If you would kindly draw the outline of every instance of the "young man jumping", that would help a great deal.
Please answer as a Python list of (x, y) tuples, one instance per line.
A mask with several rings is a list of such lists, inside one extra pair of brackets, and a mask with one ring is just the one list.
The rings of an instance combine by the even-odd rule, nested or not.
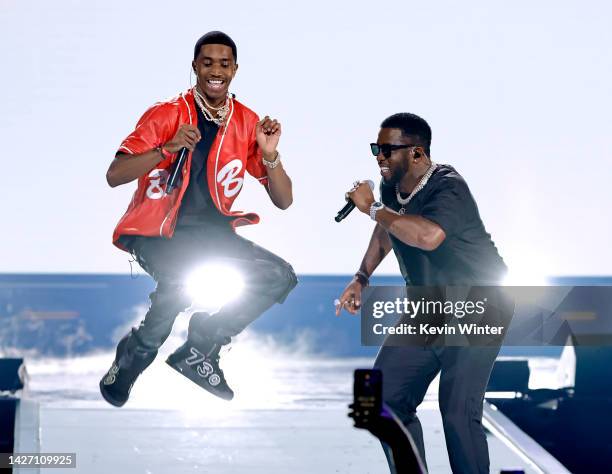
[[(203, 263), (220, 260), (230, 262), (244, 275), (245, 288), (240, 297), (213, 314), (194, 313), (189, 323), (187, 342), (167, 359), (168, 364), (216, 396), (229, 400), (234, 396), (219, 366), (219, 349), (275, 303), (282, 302), (298, 282), (290, 265), (279, 257), (236, 234), (235, 227), (259, 222), (257, 214), (231, 211), (232, 204), (242, 190), (245, 170), (264, 186), (274, 205), (284, 210), (292, 204), (292, 183), (284, 169), (277, 148), (281, 132), (281, 123), (266, 116), (261, 122), (256, 114), (238, 101), (227, 91), (238, 69), (236, 44), (226, 33), (215, 31), (203, 35), (195, 44), (192, 67), (198, 81), (195, 87), (169, 100), (157, 103), (146, 111), (131, 134), (123, 141), (107, 173), (107, 181), (112, 188), (138, 179), (138, 185), (126, 212), (114, 230), (113, 241), (116, 246), (133, 254), (138, 262), (156, 281), (156, 290), (150, 295), (151, 305), (142, 322), (122, 338), (118, 345), (114, 362), (100, 382), (101, 395), (112, 405), (122, 406), (128, 399), (131, 388), (140, 373), (153, 362), (160, 347), (170, 334), (176, 316), (192, 304), (183, 285), (184, 277)], [(178, 154), (185, 147), (188, 151), (181, 182), (173, 192), (167, 193), (167, 181)]]

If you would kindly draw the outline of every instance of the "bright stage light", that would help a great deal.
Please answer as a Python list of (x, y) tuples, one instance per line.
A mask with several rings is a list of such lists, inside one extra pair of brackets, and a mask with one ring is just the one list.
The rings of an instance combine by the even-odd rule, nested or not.
[(218, 308), (236, 299), (242, 292), (244, 288), (244, 280), (241, 273), (234, 268), (223, 264), (210, 264), (201, 267), (196, 270), (187, 277), (185, 287), (188, 294), (192, 299), (192, 307)]
[(539, 253), (534, 249), (524, 246), (507, 247), (504, 258), (508, 266), (509, 271), (503, 280), (501, 285), (508, 286), (549, 286), (548, 270), (553, 267), (543, 253)]
[(537, 272), (534, 268), (532, 271), (524, 270), (526, 271), (509, 271), (502, 282), (502, 286), (547, 286), (549, 282), (546, 276)]
[(512, 399), (519, 398), (523, 397), (521, 392), (506, 391), (496, 391), (491, 392), (487, 391), (486, 393), (485, 391), (485, 398), (490, 399)]

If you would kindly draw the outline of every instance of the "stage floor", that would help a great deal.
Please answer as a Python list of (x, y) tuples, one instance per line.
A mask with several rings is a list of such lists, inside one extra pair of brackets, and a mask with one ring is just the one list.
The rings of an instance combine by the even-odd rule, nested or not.
[[(232, 402), (219, 401), (164, 364), (165, 353), (145, 372), (134, 388), (130, 401), (121, 410), (110, 406), (98, 395), (97, 384), (113, 357), (110, 353), (78, 358), (28, 362), (30, 385), (29, 397), (40, 403), (40, 452), (74, 452), (77, 456), (77, 469), (55, 469), (55, 473), (106, 474), (110, 473), (175, 474), (199, 472), (221, 474), (232, 473), (345, 473), (358, 474), (387, 472), (385, 459), (377, 440), (367, 432), (354, 429), (347, 414), (352, 395), (352, 373), (355, 368), (372, 366), (370, 359), (332, 359), (305, 355), (299, 348), (283, 349), (253, 336), (245, 336), (222, 358), (226, 376), (238, 395)], [(440, 416), (437, 406), (437, 379), (432, 385), (419, 412), (425, 435), (428, 465), (432, 474), (450, 473)], [(491, 472), (496, 473), (502, 469), (521, 468), (534, 473), (514, 452), (489, 434)]]
[[(199, 413), (180, 411), (129, 409), (93, 409), (41, 408), (41, 452), (77, 452), (77, 472), (92, 474), (124, 473), (161, 474), (213, 473), (224, 474), (320, 473), (375, 474), (387, 472), (386, 462), (376, 439), (368, 433), (353, 429), (344, 409), (332, 408), (277, 410), (235, 410), (224, 413), (209, 412), (204, 405)], [(427, 407), (419, 413), (425, 432), (429, 469), (432, 474), (450, 473), (439, 412)], [(491, 455), (491, 472), (496, 473), (503, 468), (524, 467), (524, 463), (496, 439), (489, 436), (489, 447)], [(75, 473), (75, 469), (60, 469), (53, 472)]]

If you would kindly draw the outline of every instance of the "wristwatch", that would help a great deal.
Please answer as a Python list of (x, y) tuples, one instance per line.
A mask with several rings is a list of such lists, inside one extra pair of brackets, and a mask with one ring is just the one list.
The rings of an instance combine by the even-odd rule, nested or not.
[(376, 219), (376, 214), (377, 212), (385, 207), (381, 202), (376, 201), (372, 203), (372, 204), (369, 211), (370, 217), (371, 219), (375, 221)]

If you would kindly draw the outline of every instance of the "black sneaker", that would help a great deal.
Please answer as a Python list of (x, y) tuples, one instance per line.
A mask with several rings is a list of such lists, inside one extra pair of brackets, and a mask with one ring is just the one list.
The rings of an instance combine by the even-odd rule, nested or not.
[(138, 348), (138, 342), (135, 335), (131, 332), (122, 339), (117, 346), (116, 355), (111, 367), (102, 379), (99, 384), (100, 391), (104, 399), (113, 406), (120, 407), (124, 405), (127, 401), (132, 387), (138, 377), (153, 361), (158, 351), (148, 351)]
[(219, 354), (222, 344), (211, 340), (197, 341), (202, 343), (195, 344), (189, 340), (167, 358), (166, 363), (186, 377), (215, 396), (229, 401), (233, 398), (234, 393), (225, 380), (223, 372), (219, 366)]

